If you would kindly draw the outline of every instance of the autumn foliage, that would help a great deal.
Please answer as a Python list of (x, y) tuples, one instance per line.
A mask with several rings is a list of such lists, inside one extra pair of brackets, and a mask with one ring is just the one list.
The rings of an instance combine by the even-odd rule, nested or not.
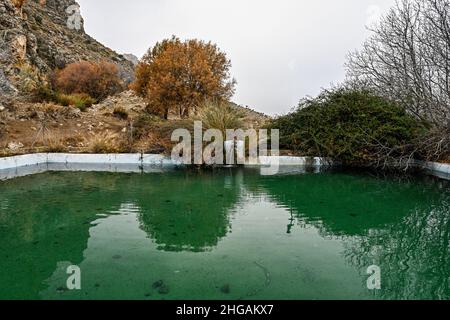
[(220, 51), (216, 45), (197, 40), (180, 41), (176, 36), (158, 43), (146, 53), (136, 69), (136, 80), (131, 86), (139, 95), (146, 98), (151, 112), (162, 115), (166, 120), (170, 112), (176, 113), (181, 117), (187, 117), (191, 111), (196, 109), (206, 99), (228, 99), (234, 94), (235, 79), (230, 79), (231, 62), (227, 59), (226, 54)]
[(21, 9), (25, 3), (27, 1), (25, 0), (11, 0), (11, 1), (16, 8)]
[(67, 94), (72, 94), (76, 93), (81, 94), (86, 94), (98, 100), (102, 100), (108, 96), (114, 94), (123, 90), (124, 86), (119, 76), (119, 72), (118, 68), (115, 64), (104, 61), (100, 62), (81, 61), (67, 65), (64, 69), (56, 71), (54, 82), (54, 86), (56, 90)]
[[(23, 7), (27, 0), (11, 0), (11, 1), (16, 8), (21, 9)], [(39, 0), (39, 3), (41, 6), (45, 6), (46, 4), (46, 0)]]

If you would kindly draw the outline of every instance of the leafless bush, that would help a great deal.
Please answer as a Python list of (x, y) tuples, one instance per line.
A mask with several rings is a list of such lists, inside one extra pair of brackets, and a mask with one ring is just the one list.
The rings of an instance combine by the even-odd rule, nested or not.
[(362, 50), (350, 54), (348, 65), (348, 74), (350, 79), (359, 83), (366, 85), (381, 95), (401, 103), (407, 110), (417, 116), (441, 125), (444, 119), (450, 121), (450, 2), (446, 0), (401, 0), (382, 20), (380, 24), (374, 27), (372, 36), (365, 43)]
[(372, 29), (373, 34), (364, 44), (362, 50), (350, 54), (347, 66), (349, 81), (354, 85), (367, 88), (379, 95), (401, 104), (406, 110), (420, 119), (429, 122), (432, 126), (431, 132), (427, 134), (417, 147), (423, 152), (425, 157), (437, 159), (447, 152), (450, 128), (450, 2), (446, 0), (399, 0), (379, 24), (375, 25)]

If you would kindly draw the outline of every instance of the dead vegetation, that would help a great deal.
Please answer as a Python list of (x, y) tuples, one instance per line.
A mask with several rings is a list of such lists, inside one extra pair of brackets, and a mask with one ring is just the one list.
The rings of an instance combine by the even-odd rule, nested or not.
[[(137, 152), (164, 154), (169, 154), (174, 144), (171, 140), (172, 133), (175, 129), (182, 128), (193, 130), (193, 120), (199, 120), (197, 116), (187, 119), (180, 119), (173, 115), (166, 120), (154, 115), (148, 114), (145, 110), (146, 106), (145, 102), (130, 91), (126, 91), (119, 94), (109, 97), (99, 104), (94, 105), (83, 112), (74, 106), (63, 106), (52, 103), (28, 103), (16, 101), (0, 112), (0, 156), (6, 156), (29, 153), (44, 152), (101, 153), (124, 153)], [(263, 123), (268, 118), (250, 110), (242, 108), (244, 116), (243, 120), (245, 127), (253, 127), (257, 123)], [(240, 108), (233, 105), (232, 108)]]

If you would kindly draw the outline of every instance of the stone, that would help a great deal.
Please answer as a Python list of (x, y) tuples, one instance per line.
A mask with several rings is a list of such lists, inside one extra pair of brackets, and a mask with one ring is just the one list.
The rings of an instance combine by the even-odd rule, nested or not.
[(20, 142), (9, 142), (7, 146), (9, 150), (14, 151), (16, 151), (24, 147), (24, 145)]
[(228, 284), (226, 284), (220, 288), (220, 291), (225, 294), (229, 294), (230, 292), (230, 285)]
[(168, 294), (169, 292), (169, 287), (165, 285), (161, 286), (158, 290), (158, 293), (164, 295)]
[(136, 66), (139, 62), (138, 56), (137, 58), (135, 55), (131, 54), (123, 54), (123, 57), (127, 60), (131, 62)]
[(25, 60), (27, 51), (26, 52), (27, 46), (27, 37), (24, 35), (17, 35), (13, 40), (11, 45), (12, 49), (15, 54), (15, 58), (20, 61), (21, 61)]
[(152, 285), (152, 288), (155, 289), (162, 287), (164, 285), (164, 281), (162, 280), (157, 280), (159, 281), (155, 281)]

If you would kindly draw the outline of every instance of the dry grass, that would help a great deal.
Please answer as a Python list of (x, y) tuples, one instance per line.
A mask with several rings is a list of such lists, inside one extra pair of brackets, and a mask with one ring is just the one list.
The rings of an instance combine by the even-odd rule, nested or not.
[(47, 130), (42, 132), (33, 138), (35, 143), (33, 147), (28, 149), (29, 151), (34, 152), (50, 152), (55, 153), (70, 152), (76, 150), (82, 149), (84, 145), (85, 138), (80, 135), (73, 135), (68, 133), (64, 133), (60, 131), (51, 130)]
[(106, 130), (106, 131), (96, 135), (91, 138), (88, 142), (88, 148), (90, 152), (95, 153), (118, 153), (123, 151), (124, 147), (124, 142), (123, 138), (121, 138), (119, 134), (115, 133), (111, 133), (110, 131)]
[(244, 115), (237, 110), (232, 108), (228, 102), (216, 101), (205, 101), (200, 107), (200, 111), (198, 115), (198, 120), (202, 121), (204, 129), (217, 129), (221, 131), (224, 137), (227, 129), (236, 129), (243, 128), (244, 123), (243, 122)]
[(64, 140), (57, 136), (51, 136), (48, 140), (45, 147), (45, 152), (56, 153), (61, 153), (67, 151), (67, 148), (64, 142)]

